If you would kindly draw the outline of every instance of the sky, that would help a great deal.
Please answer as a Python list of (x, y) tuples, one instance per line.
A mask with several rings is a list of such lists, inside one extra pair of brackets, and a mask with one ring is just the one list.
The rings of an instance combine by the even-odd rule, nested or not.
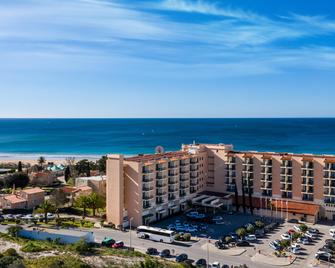
[(119, 118), (152, 117), (335, 117), (335, 1), (327, 0), (116, 0), (0, 0), (0, 117), (40, 118), (49, 117), (115, 117)]

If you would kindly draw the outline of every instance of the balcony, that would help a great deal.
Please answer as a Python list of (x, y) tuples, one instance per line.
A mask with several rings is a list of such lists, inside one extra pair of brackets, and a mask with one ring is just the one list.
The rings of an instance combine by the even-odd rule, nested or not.
[(292, 166), (292, 161), (290, 160), (283, 160), (282, 163), (282, 167), (291, 168), (292, 168), (293, 164)]
[(302, 189), (302, 193), (313, 193), (314, 192), (314, 188), (313, 187), (309, 187), (303, 186)]
[(167, 169), (164, 165), (156, 165), (156, 171), (163, 171)]
[(170, 201), (178, 199), (177, 198), (177, 196), (173, 194), (169, 194), (168, 199)]
[(156, 191), (156, 196), (164, 196), (168, 193), (167, 192), (163, 191)]
[(265, 174), (270, 173), (272, 173), (272, 168), (268, 167), (264, 167), (263, 169), (262, 167), (261, 173)]
[(162, 175), (157, 175), (156, 178), (156, 180), (165, 180), (167, 177), (168, 176)]
[(192, 172), (190, 176), (191, 179), (194, 179), (199, 177), (199, 173), (197, 172)]
[(303, 194), (302, 196), (302, 200), (305, 201), (314, 201), (314, 196), (310, 194)]
[(169, 178), (168, 182), (170, 185), (173, 184), (171, 185), (179, 183), (179, 181), (176, 177), (174, 178)]
[(234, 157), (228, 157), (227, 162), (225, 163), (232, 165), (232, 164), (236, 164), (236, 158)]
[(281, 185), (281, 191), (292, 191), (292, 185), (287, 185), (283, 184), (285, 185)]
[(148, 209), (152, 207), (152, 205), (148, 202), (143, 202), (143, 209)]
[(199, 166), (197, 165), (193, 165), (195, 164), (191, 165), (190, 170), (191, 171), (198, 171), (199, 170)]
[(312, 162), (303, 162), (302, 169), (314, 169), (314, 163)]
[(142, 181), (146, 183), (151, 182), (155, 179), (151, 176), (143, 176)]
[(292, 169), (282, 168), (281, 171), (281, 175), (287, 175), (292, 176), (293, 174)]
[(195, 164), (199, 163), (198, 158), (191, 158), (190, 162), (191, 164)]
[(261, 181), (272, 181), (272, 175), (264, 174), (261, 176)]
[(262, 183), (261, 185), (261, 189), (266, 189), (270, 188), (271, 190), (272, 186), (272, 183), (270, 182), (268, 183)]
[(192, 179), (190, 183), (191, 186), (194, 186), (198, 185), (198, 180), (196, 179)]
[(143, 166), (142, 173), (147, 174), (153, 173), (154, 171), (152, 168), (144, 167)]
[(188, 181), (189, 180), (189, 176), (182, 176), (184, 175), (180, 176), (180, 181), (185, 182), (183, 181)]
[(324, 189), (324, 195), (331, 196), (335, 196), (335, 189), (331, 188), (326, 188), (328, 189)]
[(246, 180), (249, 179), (249, 180), (253, 180), (254, 177), (253, 174), (247, 173), (243, 174), (242, 173), (242, 178)]
[(149, 194), (143, 193), (142, 198), (144, 200), (150, 200), (154, 198), (155, 197), (151, 194)]
[(292, 199), (292, 192), (282, 192), (282, 198)]
[(235, 188), (236, 190), (235, 185), (228, 185), (227, 188), (227, 192), (235, 192)]
[(234, 171), (227, 171), (226, 173), (226, 177), (236, 177), (236, 172)]
[(166, 202), (165, 201), (164, 199), (159, 197), (160, 198), (156, 198), (156, 204), (160, 205)]
[(302, 184), (305, 185), (314, 185), (314, 180), (310, 178), (309, 179), (305, 178), (303, 178)]
[(189, 169), (184, 169), (186, 168), (182, 169), (181, 167), (180, 172), (180, 174), (184, 174), (189, 173)]
[(251, 158), (246, 158), (243, 163), (243, 165), (253, 165), (253, 159)]
[(325, 179), (326, 178), (335, 179), (335, 172), (325, 171), (324, 174)]
[(260, 165), (265, 166), (272, 166), (272, 160), (263, 160), (262, 164)]
[(302, 176), (307, 177), (314, 177), (314, 172), (310, 170), (303, 170), (302, 172)]
[(173, 169), (178, 167), (178, 164), (174, 163), (169, 163), (168, 167), (169, 169)]
[(185, 191), (180, 191), (180, 197), (185, 197), (187, 194)]
[(180, 174), (176, 171), (169, 171), (168, 175), (171, 176), (176, 176)]
[(163, 182), (157, 182), (156, 185), (156, 187), (160, 188), (163, 187), (167, 186), (167, 184)]
[(188, 189), (190, 186), (187, 184), (181, 184), (180, 187), (180, 189)]
[(180, 161), (180, 166), (188, 166), (189, 164), (189, 162), (187, 161)]
[(244, 172), (253, 172), (253, 170), (254, 170), (252, 166), (244, 166), (243, 171)]
[(176, 185), (175, 187), (169, 186), (168, 191), (170, 192), (168, 193), (173, 193), (179, 191), (179, 189)]
[(261, 195), (264, 196), (269, 196), (267, 197), (272, 196), (272, 190), (264, 190), (266, 189), (262, 190), (262, 191)]
[(335, 171), (335, 163), (327, 163), (325, 167), (325, 170), (334, 171)]
[(142, 191), (145, 192), (149, 192), (153, 190), (154, 188), (153, 187), (149, 187), (143, 186)]

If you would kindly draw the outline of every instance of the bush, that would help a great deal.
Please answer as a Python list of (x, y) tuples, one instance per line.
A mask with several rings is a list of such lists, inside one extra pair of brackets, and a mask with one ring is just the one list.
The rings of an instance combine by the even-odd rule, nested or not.
[(186, 241), (190, 241), (191, 239), (191, 234), (189, 233), (185, 233), (183, 236), (183, 240)]
[(47, 246), (47, 245), (38, 241), (29, 241), (20, 249), (24, 252), (40, 252), (48, 250), (51, 250), (52, 248)]
[(81, 239), (81, 240), (70, 246), (70, 248), (74, 251), (75, 251), (80, 254), (84, 254), (91, 251), (92, 249), (91, 247), (85, 240)]
[(240, 228), (236, 230), (236, 234), (241, 238), (245, 236), (247, 233), (246, 229), (244, 228)]
[(7, 228), (7, 231), (10, 236), (14, 237), (18, 237), (19, 232), (23, 229), (22, 228), (21, 226), (11, 226)]
[(228, 244), (230, 244), (233, 240), (231, 236), (226, 236), (225, 238), (225, 242)]
[(254, 234), (255, 230), (255, 227), (252, 225), (248, 225), (246, 230), (248, 230), (246, 231), (250, 234)]
[(85, 263), (79, 259), (75, 257), (68, 255), (64, 255), (66, 256), (59, 256), (45, 257), (34, 259), (27, 259), (23, 262), (25, 263), (27, 267), (42, 268), (91, 268), (91, 266)]
[(257, 220), (256, 222), (255, 220), (255, 225), (257, 229), (261, 229), (265, 227), (265, 223), (259, 220)]
[(20, 256), (15, 249), (11, 248), (8, 249), (2, 253), (3, 256), (14, 257), (20, 257)]
[(302, 224), (300, 225), (300, 229), (302, 232), (306, 232), (308, 229), (308, 227), (304, 224)]
[(281, 240), (280, 242), (280, 246), (284, 248), (288, 248), (291, 244), (292, 243), (288, 240)]

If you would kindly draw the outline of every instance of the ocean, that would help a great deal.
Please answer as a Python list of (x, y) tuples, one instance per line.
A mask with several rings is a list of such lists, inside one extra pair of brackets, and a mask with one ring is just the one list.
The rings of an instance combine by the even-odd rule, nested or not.
[(327, 154), (335, 154), (335, 118), (323, 118), (305, 119), (0, 119), (0, 158), (40, 155), (51, 156), (82, 155), (94, 156), (112, 153), (120, 153), (128, 155), (140, 153), (153, 153), (156, 146), (161, 145), (168, 151), (179, 149), (182, 143), (188, 144), (193, 142), (200, 143), (219, 143), (234, 144), (235, 150), (243, 150)]

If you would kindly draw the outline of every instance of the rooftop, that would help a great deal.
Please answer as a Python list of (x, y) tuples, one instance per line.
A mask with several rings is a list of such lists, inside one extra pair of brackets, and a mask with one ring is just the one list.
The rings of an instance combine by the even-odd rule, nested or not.
[(22, 198), (21, 198), (14, 194), (8, 194), (10, 195), (6, 195), (2, 197), (4, 198), (8, 201), (13, 204), (15, 203), (19, 203), (26, 202), (26, 200)]
[(105, 175), (101, 175), (99, 176), (83, 177), (79, 177), (76, 179), (83, 180), (90, 180), (99, 181), (106, 180), (106, 176)]
[(36, 188), (30, 188), (22, 190), (22, 192), (29, 194), (42, 193), (46, 192), (45, 191), (38, 187), (34, 187)]
[(186, 156), (192, 155), (185, 151), (176, 151), (174, 152), (170, 152), (159, 154), (146, 154), (130, 157), (125, 158), (126, 161), (141, 162), (155, 161), (162, 160), (167, 160), (172, 158), (176, 158)]

